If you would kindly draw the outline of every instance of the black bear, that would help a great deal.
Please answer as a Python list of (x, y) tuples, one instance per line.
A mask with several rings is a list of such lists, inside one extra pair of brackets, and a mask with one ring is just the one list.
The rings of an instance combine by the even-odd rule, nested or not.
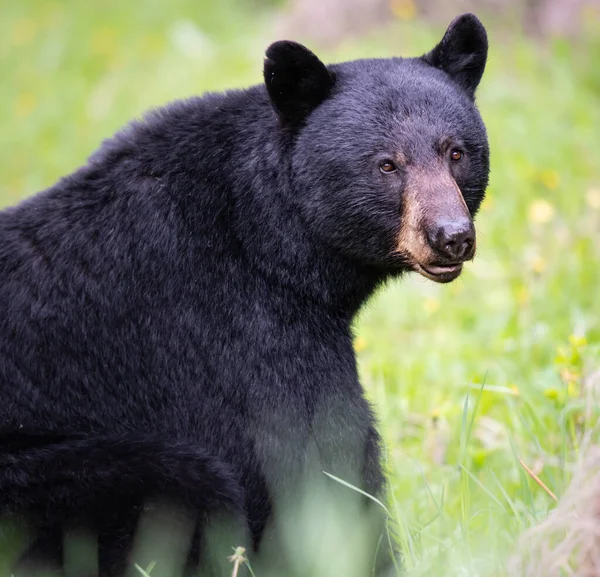
[[(316, 494), (356, 496), (365, 510), (379, 505), (346, 484), (377, 498), (384, 494), (384, 478), (374, 417), (358, 380), (351, 325), (362, 304), (387, 280), (413, 270), (437, 282), (452, 282), (475, 252), (474, 218), (488, 185), (489, 153), (485, 127), (475, 104), (475, 92), (487, 63), (487, 34), (477, 17), (467, 13), (453, 20), (439, 44), (423, 57), (360, 60), (325, 66), (311, 51), (293, 41), (274, 42), (266, 52), (263, 85), (176, 102), (155, 111), (105, 141), (85, 165), (46, 190), (0, 212), (0, 513), (5, 520), (0, 531), (0, 563), (18, 573), (40, 562), (63, 572), (68, 554), (65, 536), (84, 531), (96, 540), (93, 574), (120, 576), (136, 559), (132, 553), (143, 514), (163, 502), (189, 519), (189, 540), (178, 546), (185, 558), (181, 569), (207, 568), (215, 557), (207, 528), (230, 527), (227, 547), (244, 545), (252, 561), (270, 549), (282, 575), (293, 575), (292, 554), (279, 547), (287, 520), (299, 520), (293, 508), (304, 484), (316, 483)], [(384, 520), (376, 515), (370, 561), (380, 555)], [(333, 554), (326, 575), (336, 575), (338, 557), (352, 558), (352, 549)], [(327, 523), (316, 510), (313, 537)], [(367, 566), (356, 575), (371, 575)]]

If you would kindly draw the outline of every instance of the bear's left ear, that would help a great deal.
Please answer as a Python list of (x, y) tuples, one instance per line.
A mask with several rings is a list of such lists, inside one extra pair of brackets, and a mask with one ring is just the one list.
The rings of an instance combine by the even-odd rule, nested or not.
[(457, 17), (452, 21), (440, 43), (430, 52), (422, 57), (427, 63), (448, 73), (468, 94), (473, 99), (486, 65), (488, 46), (487, 33), (482, 23), (472, 14), (467, 13)]
[(335, 81), (335, 75), (329, 71), (316, 55), (300, 44), (289, 41), (274, 42), (267, 50), (264, 66), (264, 78), (267, 90), (274, 108), (284, 125), (295, 128), (299, 126), (304, 120), (321, 102), (327, 98)]

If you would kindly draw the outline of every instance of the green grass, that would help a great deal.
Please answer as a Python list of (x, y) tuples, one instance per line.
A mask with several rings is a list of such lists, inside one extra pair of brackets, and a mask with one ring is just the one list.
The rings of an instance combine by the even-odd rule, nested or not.
[[(568, 484), (582, 433), (592, 431), (598, 420), (598, 403), (589, 403), (593, 372), (600, 370), (600, 105), (600, 34), (592, 29), (577, 46), (562, 41), (538, 47), (519, 35), (490, 26), (491, 59), (479, 93), (480, 107), (489, 130), (492, 155), (492, 177), (487, 199), (478, 218), (478, 257), (452, 285), (439, 286), (417, 276), (390, 285), (367, 306), (356, 325), (361, 376), (377, 409), (386, 445), (392, 492), (391, 504), (410, 575), (499, 575), (518, 534), (547, 515), (555, 501), (525, 472), (518, 459), (534, 469), (546, 486), (560, 498)], [(82, 163), (103, 138), (146, 109), (188, 95), (260, 82), (264, 48), (274, 39), (268, 35), (268, 15), (255, 4), (180, 0), (167, 3), (117, 2), (72, 2), (4, 2), (0, 11), (0, 115), (3, 129), (0, 138), (0, 205), (8, 205), (47, 186)], [(443, 32), (414, 22), (396, 24), (322, 54), (328, 61), (367, 56), (415, 55), (428, 50)]]

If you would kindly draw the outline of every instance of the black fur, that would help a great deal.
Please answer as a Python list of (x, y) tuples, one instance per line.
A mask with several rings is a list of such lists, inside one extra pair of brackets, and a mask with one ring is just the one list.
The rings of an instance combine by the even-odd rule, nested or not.
[[(279, 503), (291, 498), (306, 479), (323, 478), (323, 469), (381, 497), (385, 485), (374, 418), (357, 377), (350, 325), (360, 307), (386, 279), (402, 274), (408, 267), (393, 251), (402, 211), (402, 179), (386, 183), (377, 167), (381, 156), (400, 149), (416, 166), (435, 163), (439, 138), (460, 139), (470, 159), (455, 175), (473, 215), (484, 195), (489, 170), (486, 130), (471, 100), (475, 76), (464, 77), (473, 62), (462, 55), (473, 36), (473, 16), (457, 22), (444, 49), (435, 51), (434, 67), (421, 58), (354, 61), (325, 67), (310, 51), (291, 43), (278, 44), (267, 51), (265, 85), (173, 103), (132, 124), (102, 145), (87, 164), (46, 190), (0, 213), (0, 513), (29, 521), (40, 536), (29, 553), (60, 562), (60, 531), (82, 523), (107, 542), (100, 563), (105, 575), (122, 568), (143, 501), (165, 498), (193, 512), (200, 543), (205, 519), (222, 510), (248, 525), (251, 547), (259, 551), (269, 522), (277, 516)], [(331, 480), (330, 490), (354, 493)]]
[(424, 60), (432, 65), (446, 72), (473, 98), (483, 74), (487, 59), (488, 43), (486, 30), (478, 19), (473, 14), (465, 14), (457, 18), (452, 22), (440, 43), (428, 54), (424, 56)]
[(335, 74), (329, 71), (326, 67), (311, 51), (296, 43), (288, 41), (280, 41), (273, 44), (268, 48), (264, 65), (264, 80), (273, 105), (280, 117), (283, 125), (288, 125), (293, 128), (298, 126), (321, 102), (327, 98), (335, 80)]
[[(36, 442), (24, 437), (19, 447), (4, 443), (0, 459), (0, 490), (3, 505), (26, 520), (36, 530), (24, 561), (42, 561), (50, 567), (60, 567), (64, 532), (84, 528), (93, 533), (100, 551), (100, 574), (105, 575), (121, 575), (125, 572), (127, 555), (132, 548), (136, 526), (145, 507), (153, 503), (192, 514), (193, 520), (208, 520), (212, 514), (226, 512), (239, 522), (243, 519), (243, 491), (229, 467), (203, 450), (186, 442), (161, 439), (159, 435), (150, 433), (139, 435), (132, 433), (89, 438), (72, 435), (69, 440), (46, 437)], [(194, 564), (193, 556), (198, 554), (199, 541), (188, 553), (189, 561)]]

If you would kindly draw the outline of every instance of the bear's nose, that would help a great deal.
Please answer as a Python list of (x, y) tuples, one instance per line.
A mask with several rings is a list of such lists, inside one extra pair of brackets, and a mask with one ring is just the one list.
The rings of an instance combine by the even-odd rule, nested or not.
[(456, 221), (442, 223), (432, 230), (428, 232), (428, 239), (431, 247), (435, 250), (443, 257), (453, 262), (461, 262), (471, 258), (474, 250), (475, 240), (475, 230), (472, 221), (466, 218)]

